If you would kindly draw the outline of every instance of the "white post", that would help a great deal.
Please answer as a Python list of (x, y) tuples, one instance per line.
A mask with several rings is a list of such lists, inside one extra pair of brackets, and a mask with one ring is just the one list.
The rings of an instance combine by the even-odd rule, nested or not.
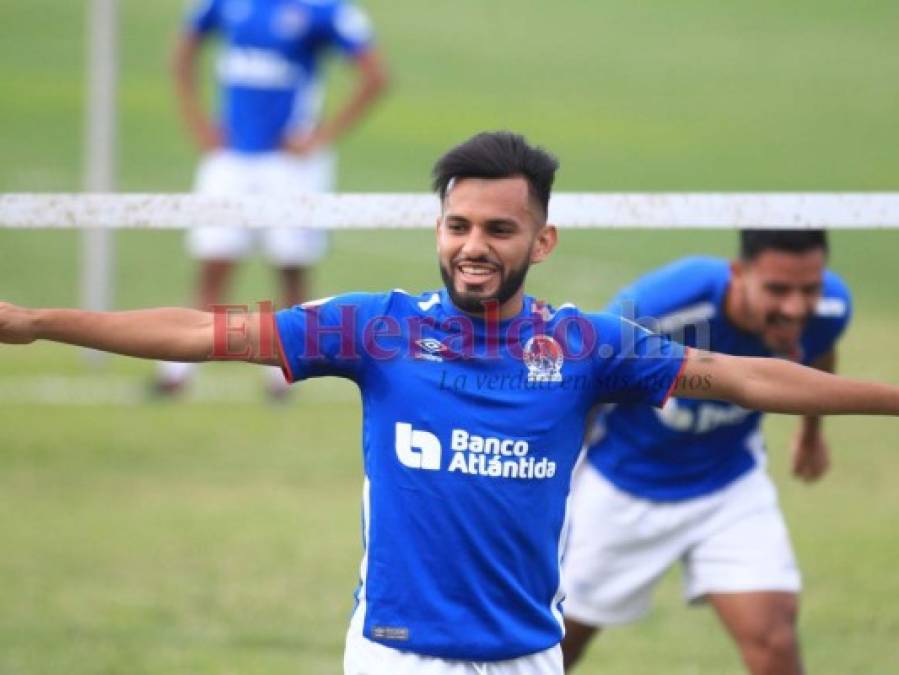
[[(88, 85), (86, 109), (84, 181), (84, 189), (89, 192), (110, 192), (115, 191), (117, 131), (117, 95), (118, 61), (117, 48), (118, 0), (91, 0), (87, 40), (88, 58)], [(90, 227), (82, 232), (81, 282), (81, 304), (85, 309), (98, 310), (110, 309), (113, 292), (112, 270), (114, 249), (111, 230)], [(103, 359), (101, 352), (87, 351), (88, 359), (93, 366), (99, 365)]]

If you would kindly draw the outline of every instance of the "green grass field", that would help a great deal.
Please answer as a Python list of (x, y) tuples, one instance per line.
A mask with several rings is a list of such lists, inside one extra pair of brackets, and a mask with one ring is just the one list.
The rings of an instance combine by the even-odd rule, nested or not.
[[(248, 366), (209, 366), (184, 404), (144, 404), (141, 396), (151, 365), (113, 357), (101, 373), (91, 372), (75, 349), (39, 343), (31, 348), (0, 347), (0, 674), (177, 673), (339, 674), (343, 639), (359, 565), (359, 409), (354, 389), (336, 381), (317, 381), (301, 387), (290, 406), (270, 407), (262, 399), (260, 375)], [(899, 4), (885, 0), (714, 3), (709, 0), (666, 2), (370, 0), (370, 6), (395, 75), (391, 97), (342, 148), (341, 188), (349, 190), (425, 190), (430, 163), (443, 149), (482, 128), (515, 128), (561, 156), (560, 190), (896, 190), (899, 171), (896, 124), (899, 114)], [(882, 675), (899, 672), (899, 489), (899, 427), (891, 420), (834, 419), (827, 423), (836, 468), (823, 484), (809, 489), (790, 480), (786, 453), (793, 421), (780, 418), (767, 422), (773, 469), (805, 575), (802, 628), (809, 673)], [(83, 3), (8, 0), (0, 12), (0, 191), (77, 190), (81, 164)], [(121, 187), (126, 190), (185, 190), (196, 159), (177, 123), (165, 73), (166, 53), (183, 3), (179, 0), (123, 4)], [(553, 302), (572, 301), (598, 309), (623, 282), (652, 266), (693, 251), (729, 255), (736, 239), (732, 233), (563, 232), (560, 248), (530, 279), (532, 292)], [(578, 673), (716, 675), (742, 672), (736, 654), (708, 611), (683, 608), (675, 574), (663, 586), (651, 618), (601, 638)], [(899, 383), (896, 281), (899, 232), (835, 233), (833, 267), (847, 278), (856, 295), (856, 320), (841, 349), (842, 371)], [(427, 288), (438, 284), (431, 233), (340, 233), (314, 284), (322, 294), (354, 289)], [(77, 302), (78, 238), (73, 232), (0, 232), (0, 299), (31, 305), (71, 305)], [(192, 271), (176, 233), (132, 232), (118, 236), (117, 306), (184, 303)], [(233, 297), (248, 303), (271, 296), (270, 280), (263, 265), (246, 267)], [(336, 65), (334, 94), (346, 91), (346, 73)]]

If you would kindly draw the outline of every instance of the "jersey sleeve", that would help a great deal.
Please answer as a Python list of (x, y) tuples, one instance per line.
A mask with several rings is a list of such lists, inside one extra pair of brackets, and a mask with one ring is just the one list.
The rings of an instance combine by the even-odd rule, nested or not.
[(382, 305), (381, 296), (372, 294), (352, 293), (310, 302), (277, 312), (275, 316), (276, 333), (282, 369), (288, 382), (322, 376), (337, 376), (359, 381), (367, 360), (362, 338), (364, 326), (378, 311), (378, 307)]
[(219, 28), (221, 21), (221, 10), (222, 0), (194, 0), (187, 15), (185, 25), (187, 32), (199, 35), (205, 35), (215, 31)]
[(598, 337), (594, 355), (599, 402), (616, 403), (646, 403), (660, 407), (664, 406), (685, 366), (687, 348), (665, 336), (654, 333), (630, 320), (610, 314), (600, 314), (590, 316)]
[(357, 56), (370, 49), (374, 41), (373, 29), (371, 21), (367, 13), (356, 5), (350, 2), (337, 2), (329, 13), (323, 27), (326, 40), (348, 56)]

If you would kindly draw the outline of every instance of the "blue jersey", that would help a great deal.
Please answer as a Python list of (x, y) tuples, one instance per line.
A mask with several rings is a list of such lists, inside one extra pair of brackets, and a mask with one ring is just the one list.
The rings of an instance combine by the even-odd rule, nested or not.
[[(602, 416), (595, 431), (599, 438), (589, 449), (588, 459), (608, 480), (624, 491), (653, 501), (676, 501), (704, 495), (719, 490), (754, 467), (763, 448), (759, 431), (761, 414), (724, 402), (671, 399), (662, 411), (639, 405), (617, 405)], [(684, 344), (727, 354), (751, 357), (773, 356), (758, 337), (735, 328), (724, 315), (723, 305), (730, 278), (729, 262), (719, 259), (697, 257), (680, 260), (644, 276), (617, 296), (608, 310), (629, 315)], [(825, 272), (822, 296), (801, 337), (801, 362), (807, 365), (831, 351), (850, 319), (851, 305), (848, 288), (835, 273)]]
[(321, 105), (321, 92), (318, 81), (323, 56), (330, 50), (335, 49), (349, 56), (356, 56), (370, 48), (372, 37), (369, 19), (357, 6), (343, 0), (203, 0), (188, 18), (188, 30), (199, 36), (218, 33), (223, 41), (218, 61), (221, 105), (221, 123), (228, 147), (242, 153), (259, 153), (278, 149), (288, 133), (314, 125)]
[(364, 613), (363, 635), (389, 647), (442, 658), (481, 661), (511, 659), (557, 645), (562, 636), (560, 561), (571, 474), (582, 444), (587, 414), (598, 401), (634, 401), (662, 405), (684, 361), (682, 347), (611, 314), (585, 315), (570, 305), (554, 311), (528, 297), (519, 316), (496, 323), (472, 318), (455, 308), (445, 290), (416, 296), (397, 291), (384, 294), (349, 294), (279, 312), (276, 321), (285, 371), (290, 380), (327, 375), (346, 377), (359, 385), (363, 406), (362, 441), (365, 473), (363, 507), (364, 557), (356, 611)]

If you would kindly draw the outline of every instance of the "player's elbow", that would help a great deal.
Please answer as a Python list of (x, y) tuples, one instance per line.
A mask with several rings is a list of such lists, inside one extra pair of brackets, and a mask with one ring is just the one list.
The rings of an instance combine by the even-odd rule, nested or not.
[(200, 45), (199, 39), (193, 35), (187, 34), (180, 34), (176, 39), (169, 58), (169, 71), (171, 75), (176, 81), (181, 82), (190, 79), (194, 61)]
[(732, 391), (729, 400), (746, 409), (764, 412), (795, 414), (808, 412), (813, 413), (818, 411), (807, 409), (804, 393), (795, 391), (798, 385), (791, 376), (793, 365), (787, 362), (770, 358), (739, 358), (736, 376), (732, 378)]
[(763, 373), (759, 372), (757, 359), (741, 357), (729, 357), (722, 365), (724, 375), (722, 379), (723, 398), (734, 404), (746, 409), (757, 410), (763, 409), (765, 405), (765, 381)]
[(184, 326), (177, 336), (177, 344), (173, 346), (175, 351), (181, 355), (178, 360), (189, 362), (199, 362), (217, 360), (216, 351), (221, 349), (221, 345), (217, 345), (215, 325), (211, 314), (204, 312), (191, 313), (190, 323)]
[(368, 77), (365, 85), (371, 99), (381, 98), (386, 93), (390, 85), (390, 76), (386, 70), (380, 69)]
[(687, 398), (722, 400), (744, 407), (752, 407), (758, 392), (758, 384), (752, 365), (752, 360), (708, 351), (691, 350), (688, 365), (682, 377), (675, 388), (675, 395)]
[(735, 383), (726, 396), (722, 397), (729, 402), (747, 410), (762, 411), (766, 411), (770, 409), (770, 405), (766, 402), (761, 390), (750, 383)]
[(376, 53), (368, 53), (360, 57), (359, 63), (361, 72), (363, 87), (370, 97), (378, 97), (387, 91), (391, 82), (391, 75), (383, 59)]

